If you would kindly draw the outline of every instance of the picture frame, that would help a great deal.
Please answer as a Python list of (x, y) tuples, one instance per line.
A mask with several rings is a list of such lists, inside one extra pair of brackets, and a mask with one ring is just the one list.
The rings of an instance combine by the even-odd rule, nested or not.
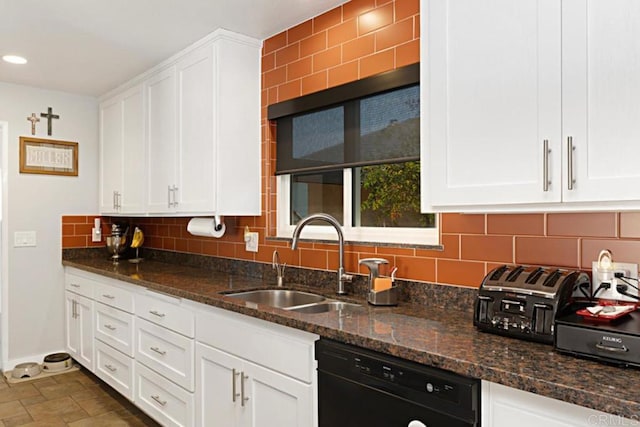
[(37, 138), (25, 136), (20, 137), (19, 173), (73, 176), (78, 176), (78, 143), (74, 142)]

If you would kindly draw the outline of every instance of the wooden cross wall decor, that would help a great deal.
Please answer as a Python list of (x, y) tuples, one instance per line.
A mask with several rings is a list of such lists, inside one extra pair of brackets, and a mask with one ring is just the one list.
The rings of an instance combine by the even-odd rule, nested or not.
[(54, 119), (58, 119), (61, 117), (58, 115), (54, 115), (52, 109), (52, 107), (48, 107), (48, 109), (47, 113), (41, 113), (40, 116), (47, 119), (48, 123), (48, 135), (51, 136), (52, 134), (52, 120)]
[(31, 134), (34, 135), (36, 134), (36, 123), (40, 121), (40, 120), (36, 115), (35, 113), (32, 113), (32, 115), (28, 117), (27, 116), (27, 120), (31, 122)]

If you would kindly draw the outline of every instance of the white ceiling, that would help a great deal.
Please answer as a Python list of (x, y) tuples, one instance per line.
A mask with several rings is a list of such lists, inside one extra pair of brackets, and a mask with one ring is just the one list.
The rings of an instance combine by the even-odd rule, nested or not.
[(342, 4), (346, 0), (45, 0), (0, 0), (0, 55), (15, 54), (26, 57), (29, 62), (23, 66), (12, 65), (0, 60), (0, 81), (89, 95), (101, 95), (165, 59), (218, 28), (224, 28), (260, 39), (265, 39)]

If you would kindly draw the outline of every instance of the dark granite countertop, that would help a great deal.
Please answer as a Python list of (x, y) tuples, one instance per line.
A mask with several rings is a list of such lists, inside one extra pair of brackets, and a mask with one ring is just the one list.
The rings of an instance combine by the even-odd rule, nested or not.
[(636, 420), (640, 412), (640, 396), (635, 388), (640, 385), (640, 370), (615, 367), (559, 354), (551, 346), (502, 337), (477, 331), (472, 325), (472, 312), (456, 307), (455, 301), (448, 307), (402, 304), (397, 307), (372, 307), (363, 302), (365, 309), (340, 317), (337, 312), (314, 314), (302, 314), (265, 306), (250, 305), (222, 294), (227, 291), (269, 287), (261, 279), (212, 271), (207, 269), (147, 260), (139, 265), (123, 262), (117, 265), (101, 258), (63, 259), (64, 265), (95, 273), (176, 296), (314, 333), (324, 337), (356, 345), (461, 374), (490, 381)]

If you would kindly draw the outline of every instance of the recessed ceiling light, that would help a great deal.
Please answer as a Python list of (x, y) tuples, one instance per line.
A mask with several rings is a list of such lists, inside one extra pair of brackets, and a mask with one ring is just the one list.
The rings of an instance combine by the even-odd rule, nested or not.
[(27, 63), (27, 60), (23, 57), (15, 55), (4, 55), (2, 58), (4, 61), (9, 63), (22, 65)]

